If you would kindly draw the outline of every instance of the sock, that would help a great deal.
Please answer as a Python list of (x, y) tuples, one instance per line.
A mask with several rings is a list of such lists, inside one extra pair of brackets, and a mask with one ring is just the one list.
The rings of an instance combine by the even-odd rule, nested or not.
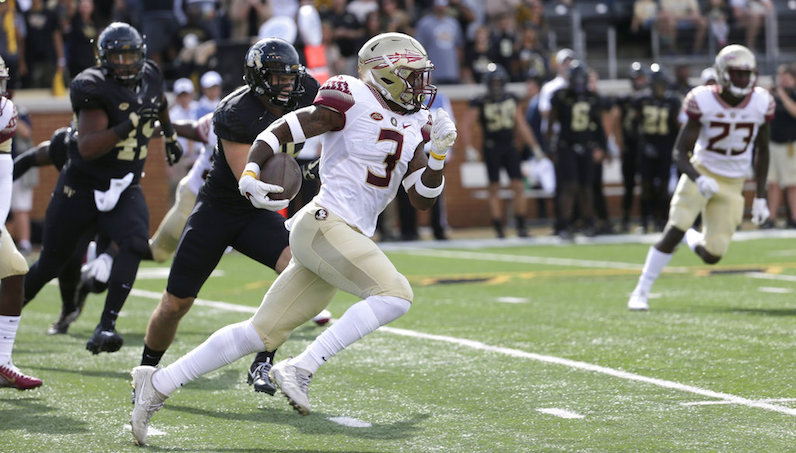
[(11, 364), (11, 356), (17, 330), (19, 324), (20, 316), (10, 316), (0, 315), (0, 365)]
[(704, 234), (690, 227), (685, 233), (683, 240), (686, 243), (690, 250), (695, 251), (695, 249), (698, 245), (702, 245), (702, 242), (704, 238)]
[(671, 253), (664, 253), (658, 250), (653, 245), (649, 251), (638, 283), (635, 291), (640, 291), (645, 293), (649, 293), (651, 287), (672, 257)]
[(516, 216), (515, 217), (516, 229), (519, 231), (524, 231), (525, 229), (525, 217), (523, 216), (518, 216), (520, 215)]
[(249, 319), (242, 322), (226, 326), (213, 333), (205, 342), (167, 367), (159, 370), (153, 374), (152, 381), (156, 390), (167, 396), (180, 387), (209, 372), (231, 363), (248, 354), (264, 350), (265, 345)]
[(341, 318), (328, 328), (319, 336), (300, 354), (289, 362), (290, 364), (314, 374), (322, 364), (343, 349), (369, 333), (399, 317), (409, 310), (411, 303), (405, 299), (389, 296), (371, 296), (366, 299), (358, 302), (345, 311)]
[(78, 282), (80, 278), (80, 267), (79, 263), (76, 265), (71, 261), (65, 265), (58, 277), (58, 282), (61, 296), (62, 310), (63, 313), (72, 313), (76, 308), (75, 301), (76, 297)]
[(140, 258), (131, 252), (120, 253), (114, 261), (108, 284), (108, 291), (106, 297), (105, 306), (101, 318), (100, 324), (103, 330), (111, 330), (115, 329), (115, 324), (119, 314), (131, 290), (140, 262)]
[(492, 222), (494, 228), (498, 237), (502, 238), (504, 235), (502, 223), (503, 222), (499, 219), (493, 219)]
[(256, 366), (260, 364), (265, 362), (274, 363), (273, 359), (276, 351), (264, 351), (258, 352), (249, 369), (253, 371)]
[(166, 351), (157, 351), (149, 348), (145, 343), (141, 361), (139, 365), (157, 366), (162, 358)]

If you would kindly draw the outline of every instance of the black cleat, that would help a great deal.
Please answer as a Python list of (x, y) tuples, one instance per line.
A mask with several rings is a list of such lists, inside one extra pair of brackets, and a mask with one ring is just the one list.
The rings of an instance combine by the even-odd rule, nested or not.
[(116, 352), (123, 346), (123, 340), (122, 336), (112, 329), (110, 330), (101, 330), (102, 326), (98, 326), (95, 330), (90, 340), (87, 342), (86, 349), (90, 351), (95, 355), (101, 352)]
[(254, 386), (254, 391), (259, 392), (266, 393), (270, 395), (274, 395), (276, 391), (276, 387), (269, 377), (269, 373), (272, 367), (270, 360), (263, 362), (256, 362), (252, 364), (247, 376), (247, 383)]
[(71, 323), (75, 321), (81, 313), (81, 308), (77, 308), (71, 312), (66, 314), (62, 311), (57, 320), (49, 327), (47, 331), (47, 335), (51, 335), (66, 334), (69, 327)]

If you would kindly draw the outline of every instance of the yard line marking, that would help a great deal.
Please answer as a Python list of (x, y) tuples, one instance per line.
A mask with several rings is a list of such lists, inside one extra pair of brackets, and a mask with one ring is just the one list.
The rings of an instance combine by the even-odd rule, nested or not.
[(769, 287), (766, 286), (762, 287), (758, 287), (758, 291), (761, 292), (767, 293), (782, 294), (792, 293), (793, 291), (794, 290), (788, 288), (774, 287)]
[(372, 427), (371, 423), (354, 418), (346, 416), (338, 416), (336, 417), (329, 417), (328, 420), (339, 424), (344, 426), (358, 428), (365, 428)]
[(761, 272), (750, 272), (745, 275), (751, 278), (782, 281), (796, 282), (796, 276), (792, 275), (773, 274)]
[(526, 303), (530, 300), (529, 299), (521, 297), (497, 297), (496, 300), (497, 302), (513, 304), (521, 304)]
[[(642, 270), (644, 264), (597, 260), (590, 260), (563, 258), (542, 257), (522, 255), (512, 255), (492, 253), (461, 251), (424, 249), (409, 249), (401, 251), (394, 251), (395, 254), (400, 252), (411, 255), (441, 258), (466, 259), (473, 260), (507, 262), (529, 264), (537, 264), (594, 268), (626, 269), (627, 270)], [(666, 268), (666, 272), (688, 272), (687, 268), (674, 266)]]
[(586, 416), (579, 414), (569, 411), (563, 409), (555, 408), (537, 408), (536, 410), (541, 413), (543, 413), (566, 419), (580, 419)]
[[(697, 401), (693, 402), (685, 402), (680, 404), (684, 406), (690, 406), (713, 405), (718, 405), (733, 404), (733, 402), (727, 401)], [(792, 402), (796, 401), (796, 398), (770, 398), (768, 399), (760, 399), (755, 401), (766, 402)]]
[[(385, 326), (380, 326), (377, 331), (413, 338), (417, 338), (453, 344), (478, 350), (496, 353), (512, 357), (523, 358), (565, 366), (572, 368), (600, 373), (628, 380), (641, 382), (667, 388), (718, 399), (749, 407), (755, 407), (789, 415), (796, 416), (796, 408), (791, 408), (745, 398), (726, 393), (712, 391), (698, 387), (662, 379), (648, 377), (632, 373), (584, 362), (552, 356), (539, 354), (508, 348), (490, 345), (477, 341), (441, 335), (430, 334), (404, 329)], [(226, 310), (248, 313), (254, 313), (257, 308), (222, 302), (196, 299), (195, 304)], [(161, 294), (156, 292), (132, 289), (131, 294), (135, 296), (160, 300)]]

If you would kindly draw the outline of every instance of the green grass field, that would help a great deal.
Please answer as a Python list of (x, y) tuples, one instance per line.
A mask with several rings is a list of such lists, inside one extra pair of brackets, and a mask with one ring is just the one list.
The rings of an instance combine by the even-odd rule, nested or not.
[[(451, 243), (448, 249), (390, 247), (388, 255), (413, 284), (416, 297), (411, 312), (340, 353), (316, 374), (309, 392), (314, 412), (305, 418), (293, 411), (283, 397), (255, 394), (244, 380), (250, 357), (214, 372), (175, 392), (151, 421), (148, 451), (306, 451), (329, 452), (723, 451), (773, 452), (796, 451), (796, 244), (792, 238), (749, 239), (740, 234), (719, 266), (705, 267), (688, 249), (681, 249), (653, 288), (650, 313), (629, 312), (625, 307), (649, 246), (638, 242), (566, 245), (538, 245), (538, 240), (509, 242), (510, 248)], [(129, 372), (140, 360), (145, 325), (165, 285), (165, 272), (146, 264), (116, 326), (126, 341), (119, 353), (92, 356), (84, 347), (99, 317), (104, 296), (90, 295), (85, 312), (65, 336), (43, 335), (60, 310), (56, 285), (50, 285), (24, 310), (13, 359), (20, 368), (45, 380), (42, 388), (27, 392), (0, 388), (0, 452), (90, 452), (137, 451), (129, 431), (130, 395)], [(227, 255), (200, 295), (203, 300), (227, 303), (199, 302), (183, 320), (176, 340), (162, 362), (168, 364), (200, 343), (217, 328), (249, 317), (274, 277), (274, 272), (236, 253)], [(277, 359), (296, 354), (323, 329), (308, 323), (296, 330), (277, 353)], [(356, 299), (341, 292), (329, 307), (336, 318)]]

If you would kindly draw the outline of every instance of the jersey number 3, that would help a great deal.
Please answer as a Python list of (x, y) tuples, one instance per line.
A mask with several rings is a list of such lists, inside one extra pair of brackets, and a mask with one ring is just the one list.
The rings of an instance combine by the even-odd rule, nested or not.
[(403, 141), (403, 135), (399, 132), (395, 130), (385, 129), (381, 129), (377, 142), (386, 141), (391, 141), (395, 143), (395, 151), (386, 155), (383, 161), (385, 165), (385, 176), (380, 176), (372, 173), (369, 168), (366, 182), (374, 187), (388, 187), (392, 176), (392, 172), (401, 156)]
[[(720, 130), (718, 134), (710, 138), (705, 150), (721, 154), (732, 155), (736, 155), (743, 154), (748, 147), (753, 137), (755, 124), (753, 123), (732, 123), (713, 121), (708, 126), (712, 129), (717, 128)], [(736, 132), (741, 130), (745, 131), (744, 135), (742, 139), (743, 145), (741, 149), (733, 149), (728, 146), (727, 149), (718, 148), (717, 144), (725, 138)]]

